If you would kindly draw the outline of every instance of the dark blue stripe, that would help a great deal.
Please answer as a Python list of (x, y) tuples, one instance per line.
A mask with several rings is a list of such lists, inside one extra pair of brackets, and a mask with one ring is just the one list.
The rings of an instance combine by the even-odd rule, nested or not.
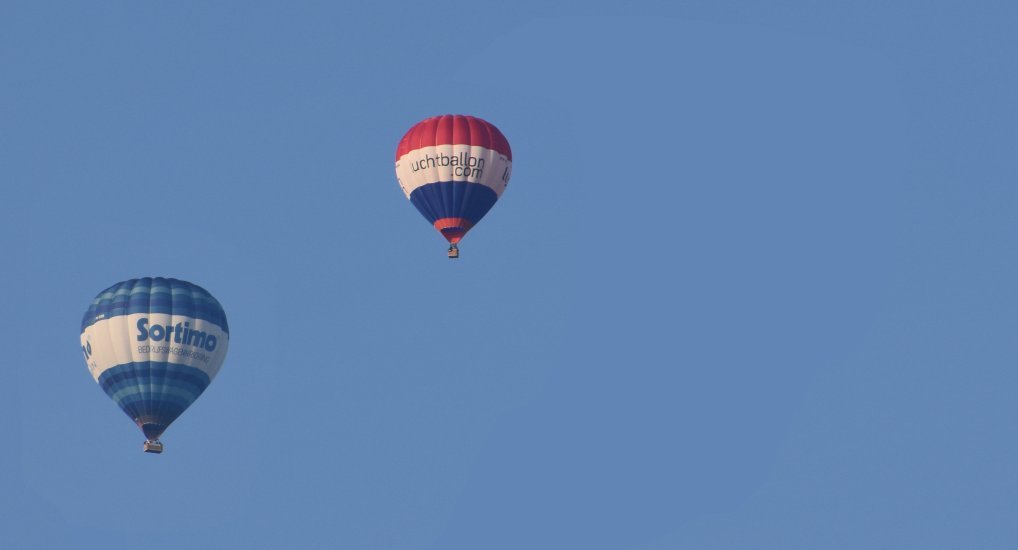
[[(101, 375), (99, 381), (100, 385), (118, 386), (129, 383), (133, 383), (139, 379), (157, 379), (162, 383), (171, 383), (204, 388), (210, 383), (209, 376), (199, 369), (174, 363), (156, 362), (149, 361), (147, 362), (133, 362), (110, 368)], [(177, 368), (157, 368), (152, 365), (171, 365)]]
[(133, 421), (143, 420), (147, 422), (153, 422), (165, 425), (179, 417), (195, 400), (165, 397), (156, 400), (150, 399), (124, 399), (115, 402)]
[[(102, 388), (111, 398), (119, 391), (134, 388), (141, 388), (158, 394), (167, 393), (173, 394), (182, 393), (189, 395), (192, 400), (197, 398), (208, 385), (193, 380), (179, 379), (172, 377), (148, 376), (137, 376), (114, 381), (107, 380), (100, 384)], [(173, 390), (168, 392), (163, 390)]]
[(154, 278), (144, 278), (125, 281), (112, 286), (100, 293), (86, 311), (82, 320), (82, 331), (99, 320), (117, 316), (138, 313), (159, 313), (186, 316), (215, 324), (228, 334), (229, 330), (225, 313), (218, 301), (202, 288), (189, 282), (174, 279)]
[[(98, 382), (102, 388), (133, 421), (140, 422), (148, 422), (168, 426), (201, 395), (210, 383), (210, 378), (198, 368), (167, 362), (145, 361), (121, 364), (106, 370), (99, 378)], [(121, 390), (135, 390), (135, 392), (115, 397)]]
[(411, 193), (410, 200), (422, 215), (432, 224), (437, 220), (443, 218), (455, 217), (468, 219), (475, 224), (479, 222), (493, 206), (498, 198), (497, 194), (490, 188), (482, 184), (457, 181), (432, 183), (419, 187)]

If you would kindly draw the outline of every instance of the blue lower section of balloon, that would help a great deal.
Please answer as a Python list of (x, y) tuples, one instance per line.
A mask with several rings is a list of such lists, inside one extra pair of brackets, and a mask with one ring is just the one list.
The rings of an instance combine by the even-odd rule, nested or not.
[(447, 218), (463, 218), (468, 220), (473, 224), (478, 223), (497, 201), (498, 197), (494, 190), (482, 184), (457, 181), (431, 183), (417, 188), (410, 194), (410, 200), (422, 215), (432, 224), (438, 219)]
[(118, 365), (107, 370), (99, 377), (98, 383), (120, 408), (139, 425), (158, 425), (163, 429), (171, 423), (198, 398), (210, 383), (210, 379), (204, 372), (197, 368), (169, 362), (143, 361)]

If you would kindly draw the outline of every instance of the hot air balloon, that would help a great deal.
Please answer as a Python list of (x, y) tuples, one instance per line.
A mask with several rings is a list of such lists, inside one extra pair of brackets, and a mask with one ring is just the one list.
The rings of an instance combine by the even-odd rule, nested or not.
[(459, 254), (457, 245), (467, 232), (479, 222), (504, 192), (510, 178), (512, 169), (512, 155), (508, 141), (495, 126), (479, 118), (463, 115), (442, 115), (426, 119), (413, 126), (402, 138), (397, 148), (395, 166), (397, 179), (404, 193), (418, 210), (449, 242), (448, 258), (457, 258)]
[(200, 396), (221, 368), (228, 349), (229, 331), (224, 310), (216, 299), (203, 288), (188, 282), (170, 278), (146, 278), (123, 281), (99, 293), (84, 314), (80, 341), (87, 365), (93, 377), (107, 394), (142, 430), (146, 438), (143, 448), (145, 452), (162, 453), (163, 446), (159, 438), (169, 425)]

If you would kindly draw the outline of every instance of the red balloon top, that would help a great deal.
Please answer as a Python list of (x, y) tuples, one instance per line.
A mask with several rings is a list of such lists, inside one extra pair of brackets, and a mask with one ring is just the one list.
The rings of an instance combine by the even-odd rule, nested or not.
[(493, 125), (482, 119), (466, 115), (441, 115), (426, 119), (413, 126), (402, 138), (397, 148), (396, 155), (397, 162), (404, 154), (422, 147), (441, 145), (467, 145), (484, 147), (505, 155), (511, 162), (512, 158), (510, 146), (503, 134)]

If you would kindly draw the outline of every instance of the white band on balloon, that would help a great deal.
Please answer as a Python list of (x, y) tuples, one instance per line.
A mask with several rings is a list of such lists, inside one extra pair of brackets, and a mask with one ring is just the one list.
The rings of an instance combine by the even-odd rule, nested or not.
[(230, 337), (216, 324), (186, 316), (155, 313), (136, 313), (103, 319), (87, 327), (81, 335), (82, 350), (93, 378), (98, 381), (101, 374), (110, 368), (127, 363), (148, 361), (169, 362), (198, 368), (207, 374), (211, 380), (219, 371), (225, 358)]
[(452, 144), (423, 147), (407, 152), (395, 164), (397, 180), (408, 199), (413, 191), (424, 185), (440, 182), (458, 181), (482, 184), (490, 188), (500, 197), (507, 185), (511, 172), (511, 161), (505, 156), (493, 150), (478, 146)]

